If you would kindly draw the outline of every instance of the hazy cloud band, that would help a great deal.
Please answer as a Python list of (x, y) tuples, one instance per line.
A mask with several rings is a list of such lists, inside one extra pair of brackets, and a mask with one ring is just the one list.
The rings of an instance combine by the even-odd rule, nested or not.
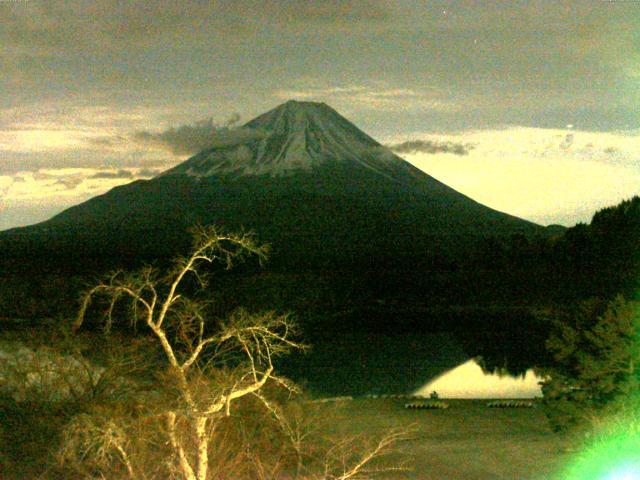
[(475, 147), (471, 144), (456, 143), (448, 141), (416, 140), (405, 141), (405, 142), (387, 145), (388, 148), (397, 153), (403, 154), (410, 153), (426, 153), (430, 154), (443, 153), (449, 153), (457, 155), (466, 155)]

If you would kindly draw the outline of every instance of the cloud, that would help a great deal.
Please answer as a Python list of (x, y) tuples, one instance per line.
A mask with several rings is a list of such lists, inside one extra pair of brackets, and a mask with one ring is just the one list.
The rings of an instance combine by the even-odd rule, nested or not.
[[(377, 0), (330, 0), (319, 2), (296, 0), (240, 0), (232, 2), (208, 2), (192, 0), (156, 2), (66, 0), (62, 2), (22, 1), (0, 2), (0, 72), (0, 90), (13, 92), (0, 101), (0, 105), (50, 103), (53, 98), (90, 103), (99, 97), (104, 104), (139, 105), (162, 104), (185, 110), (184, 101), (240, 104), (253, 113), (272, 102), (274, 93), (282, 98), (325, 95), (324, 100), (335, 106), (387, 110), (452, 111), (468, 120), (465, 126), (517, 124), (542, 125), (540, 120), (555, 119), (544, 126), (558, 126), (557, 118), (584, 107), (583, 117), (621, 128), (634, 122), (638, 91), (633, 73), (637, 71), (639, 34), (632, 21), (636, 2), (586, 2), (579, 0), (480, 3), (470, 0), (425, 5), (424, 1), (392, 2)], [(347, 92), (313, 91), (290, 80), (306, 75), (315, 76), (340, 85), (363, 84), (374, 78), (386, 82), (386, 87), (354, 91), (350, 100)], [(426, 119), (441, 129), (451, 125), (451, 117)], [(177, 125), (190, 121), (183, 118), (154, 125)], [(442, 92), (421, 91), (426, 84), (438, 86)], [(147, 131), (151, 127), (138, 125), (128, 131)]]
[(132, 180), (138, 178), (151, 178), (161, 173), (161, 169), (142, 168), (138, 169), (130, 169), (108, 170), (101, 170), (87, 177), (87, 179), (130, 179)]
[(0, 175), (0, 230), (34, 223), (45, 220), (65, 209), (109, 190), (137, 179), (148, 178), (160, 173), (160, 169), (138, 168), (132, 167), (125, 169), (103, 168), (45, 168), (35, 171), (24, 171), (11, 175)]
[(161, 169), (156, 169), (142, 168), (144, 169), (140, 169), (136, 174), (136, 177), (141, 178), (151, 178), (161, 173)]
[[(487, 206), (542, 224), (560, 224), (570, 226), (580, 221), (589, 222), (594, 211), (640, 193), (640, 165), (637, 160), (640, 156), (640, 131), (608, 133), (577, 130), (515, 127), (495, 130), (479, 130), (441, 136), (443, 142), (475, 145), (466, 155), (450, 155), (443, 152), (432, 153), (418, 152), (408, 153), (402, 156), (417, 167), (451, 187)], [(566, 136), (572, 135), (570, 148), (566, 148)], [(614, 153), (609, 153), (612, 145), (618, 150)]]
[(78, 176), (71, 176), (69, 177), (61, 177), (56, 180), (55, 185), (60, 185), (69, 190), (73, 190), (74, 189), (83, 183), (84, 179)]
[(424, 110), (433, 111), (454, 111), (458, 109), (455, 103), (450, 100), (447, 95), (436, 89), (423, 86), (419, 89), (393, 87), (381, 82), (375, 84), (341, 85), (334, 86), (314, 85), (314, 83), (321, 83), (316, 80), (306, 79), (300, 87), (296, 88), (276, 90), (275, 95), (282, 100), (288, 100), (292, 99), (322, 101), (339, 107), (343, 105), (377, 110), (396, 111)]
[(83, 0), (67, 0), (63, 2), (1, 2), (0, 7), (4, 27), (0, 35), (3, 44), (12, 46), (12, 51), (40, 55), (44, 53), (78, 54), (84, 51), (106, 51), (124, 48), (148, 47), (160, 43), (176, 45), (176, 39), (188, 43), (197, 37), (214, 38), (222, 33), (228, 38), (239, 38), (254, 29), (256, 23), (275, 23), (283, 25), (317, 23), (324, 26), (379, 22), (391, 19), (392, 13), (386, 2), (379, 0), (326, 0), (321, 2), (269, 0), (237, 0), (233, 2), (209, 2), (194, 0), (151, 2), (140, 0), (95, 2)]
[(61, 186), (67, 190), (72, 190), (82, 184), (86, 176), (83, 172), (77, 172), (69, 173), (69, 169), (64, 169), (59, 171), (43, 171), (39, 170), (32, 173), (32, 178), (37, 182), (41, 182), (45, 186)]
[(243, 127), (233, 127), (239, 120), (239, 115), (235, 115), (222, 125), (215, 124), (211, 118), (194, 123), (170, 128), (164, 131), (157, 133), (146, 131), (139, 131), (133, 134), (131, 138), (136, 142), (161, 148), (169, 151), (176, 155), (190, 155), (212, 147), (232, 146), (246, 143), (262, 137), (266, 133)]
[(59, 203), (63, 198), (65, 205), (71, 198), (86, 199), (90, 195), (95, 195), (106, 191), (112, 188), (138, 179), (151, 177), (159, 173), (160, 169), (136, 168), (121, 169), (71, 168), (48, 168), (30, 172), (24, 171), (12, 176), (0, 176), (0, 192), (4, 193), (4, 200), (22, 202), (26, 201), (45, 202), (47, 198), (53, 203)]
[(411, 140), (405, 142), (387, 145), (388, 148), (397, 153), (403, 154), (406, 153), (426, 153), (430, 154), (443, 153), (449, 153), (457, 155), (466, 155), (475, 147), (471, 144), (455, 143), (450, 141), (440, 142), (442, 141), (422, 140)]
[(88, 144), (99, 147), (112, 147), (117, 145), (121, 145), (122, 143), (126, 142), (126, 137), (119, 135), (112, 136), (87, 137), (86, 140)]
[(94, 179), (130, 179), (134, 177), (134, 174), (129, 170), (121, 169), (117, 171), (101, 171), (94, 174), (87, 178)]
[(6, 176), (0, 176), (0, 198), (1, 198), (5, 197), (8, 193), (14, 181), (15, 180), (10, 177)]
[(304, 1), (284, 2), (280, 0), (261, 1), (267, 13), (277, 21), (281, 21), (285, 23), (293, 21), (308, 23), (314, 23), (346, 25), (356, 23), (386, 22), (392, 18), (393, 12), (388, 3), (381, 0), (353, 0), (349, 1), (339, 0), (325, 0), (321, 2), (312, 2)]
[(88, 2), (81, 0), (68, 0), (64, 2), (25, 2), (22, 7), (3, 5), (6, 16), (4, 34), (4, 39), (24, 49), (31, 47), (53, 51), (57, 49), (76, 51), (82, 48), (94, 49), (98, 47), (100, 42), (105, 41), (103, 48), (109, 49), (128, 42), (134, 45), (154, 37), (179, 31), (195, 24), (199, 15), (205, 15), (207, 9), (213, 14), (212, 8), (206, 8), (205, 2), (185, 2), (191, 5), (186, 9), (183, 2), (142, 2), (137, 0), (126, 2)]
[(561, 144), (560, 143), (560, 148), (564, 149), (568, 149), (573, 145), (575, 136), (573, 133), (568, 133), (564, 138)]
[[(35, 172), (39, 170), (74, 168), (89, 168), (105, 170), (128, 169), (134, 172), (141, 168), (170, 167), (176, 163), (175, 155), (133, 141), (131, 132), (148, 129), (149, 125), (155, 125), (174, 121), (180, 123), (187, 114), (162, 106), (150, 107), (109, 107), (98, 104), (90, 106), (71, 105), (62, 101), (50, 104), (24, 105), (0, 110), (0, 174), (12, 175), (21, 172)], [(189, 104), (186, 109), (193, 107)]]

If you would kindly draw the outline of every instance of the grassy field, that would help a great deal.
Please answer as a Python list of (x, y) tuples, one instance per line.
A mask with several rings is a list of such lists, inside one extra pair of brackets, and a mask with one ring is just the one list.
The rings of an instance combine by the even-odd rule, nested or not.
[(560, 436), (551, 432), (541, 408), (487, 408), (487, 400), (444, 400), (451, 406), (446, 410), (410, 410), (404, 408), (405, 399), (355, 399), (350, 401), (332, 402), (335, 413), (342, 420), (332, 425), (332, 433), (338, 436), (363, 434), (372, 436), (374, 432), (393, 428), (414, 426), (415, 433), (400, 445), (401, 452), (412, 457), (413, 470), (404, 474), (398, 473), (389, 478), (398, 478), (428, 480), (549, 480), (557, 478), (556, 473), (570, 454), (567, 450), (568, 442)]
[[(409, 438), (398, 445), (399, 454), (390, 458), (391, 465), (403, 458), (408, 458), (411, 471), (391, 473), (383, 478), (404, 480), (563, 480), (556, 474), (572, 453), (566, 451), (569, 442), (549, 430), (541, 408), (507, 409), (488, 408), (484, 400), (445, 400), (451, 406), (446, 410), (405, 410), (403, 399), (356, 399), (342, 402), (331, 402), (319, 405), (320, 413), (327, 413), (326, 418), (336, 419), (327, 425), (328, 433), (336, 440), (351, 437), (373, 438), (382, 432), (401, 427), (413, 427)], [(46, 471), (53, 460), (42, 451), (42, 439), (61, 426), (56, 423), (57, 417), (48, 411), (36, 428), (25, 432), (18, 417), (4, 418), (7, 438), (14, 438), (5, 452), (15, 462), (3, 461), (3, 449), (0, 447), (0, 478), (15, 479), (34, 478)], [(62, 478), (45, 474), (43, 478)]]

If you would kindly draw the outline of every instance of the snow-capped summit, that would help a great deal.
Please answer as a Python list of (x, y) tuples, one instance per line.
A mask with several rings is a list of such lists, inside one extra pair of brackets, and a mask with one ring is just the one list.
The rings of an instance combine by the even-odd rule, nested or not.
[(313, 102), (302, 102), (291, 100), (252, 120), (231, 134), (233, 141), (206, 150), (164, 174), (184, 174), (200, 177), (215, 175), (256, 175), (283, 176), (299, 171), (309, 171), (327, 162), (353, 162), (384, 175), (390, 175), (390, 162), (403, 162), (386, 148), (364, 133), (326, 104)]

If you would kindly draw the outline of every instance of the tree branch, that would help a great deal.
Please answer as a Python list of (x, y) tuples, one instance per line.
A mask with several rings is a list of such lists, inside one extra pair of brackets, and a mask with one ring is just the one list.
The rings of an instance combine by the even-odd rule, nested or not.
[(229, 394), (221, 396), (218, 401), (212, 404), (206, 409), (205, 414), (208, 415), (221, 411), (224, 406), (231, 403), (231, 401), (252, 393), (262, 388), (270, 377), (274, 369), (272, 365), (270, 365), (258, 381), (251, 384), (246, 387), (236, 390), (232, 390)]

